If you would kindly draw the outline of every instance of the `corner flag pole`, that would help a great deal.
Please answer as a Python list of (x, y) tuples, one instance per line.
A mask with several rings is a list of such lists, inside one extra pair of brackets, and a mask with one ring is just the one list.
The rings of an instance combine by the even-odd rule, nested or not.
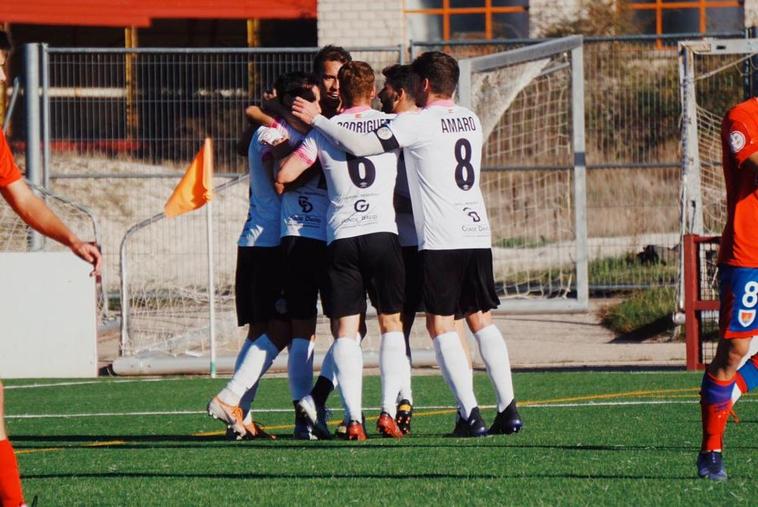
[(216, 347), (215, 318), (215, 283), (214, 274), (213, 235), (212, 210), (212, 200), (206, 204), (207, 242), (208, 277), (209, 313), (209, 328), (210, 350), (210, 374), (211, 378), (216, 378)]

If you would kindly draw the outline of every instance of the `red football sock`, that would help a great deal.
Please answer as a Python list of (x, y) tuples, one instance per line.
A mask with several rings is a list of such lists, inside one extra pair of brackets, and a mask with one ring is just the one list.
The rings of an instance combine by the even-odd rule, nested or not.
[(7, 438), (0, 441), (0, 505), (3, 507), (18, 507), (24, 504), (22, 489), (16, 458), (10, 442)]
[[(723, 449), (723, 438), (725, 431), (728, 418), (731, 411), (732, 405), (731, 399), (727, 397), (726, 393), (730, 393), (735, 382), (734, 378), (727, 381), (720, 381), (707, 372), (704, 377), (703, 389), (701, 389), (701, 409), (703, 436), (701, 451), (719, 451)], [(709, 402), (704, 394), (706, 384), (714, 388), (723, 390), (724, 400), (717, 403)]]

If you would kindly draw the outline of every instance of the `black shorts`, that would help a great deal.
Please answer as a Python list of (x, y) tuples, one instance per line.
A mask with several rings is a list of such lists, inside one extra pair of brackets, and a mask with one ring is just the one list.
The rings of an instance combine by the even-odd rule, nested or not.
[(490, 249), (457, 249), (455, 250), (421, 250), (421, 258), (423, 277), (423, 300), (427, 312), (434, 315), (454, 315), (458, 318), (479, 311), (486, 312), (499, 306), (499, 299), (496, 292), (493, 273), (492, 254)]
[(287, 305), (283, 295), (282, 273), (283, 269), (283, 258), (281, 248), (277, 247), (238, 247), (238, 251), (235, 281), (235, 297), (238, 325), (255, 324), (264, 323), (274, 319), (287, 320)]
[(422, 288), (423, 274), (421, 266), (421, 254), (416, 246), (410, 246), (408, 247), (402, 247), (402, 253), (405, 270), (405, 290), (404, 288), (405, 299), (403, 309), (403, 313), (412, 313), (424, 311), (422, 295)]
[(384, 314), (398, 313), (403, 309), (404, 291), (404, 269), (401, 248), (396, 234), (383, 232), (335, 240), (327, 246), (328, 268), (328, 284), (329, 288), (331, 317), (336, 318), (363, 313), (366, 309), (366, 291), (370, 294), (372, 303), (379, 313)]
[(326, 259), (326, 242), (306, 237), (287, 236), (282, 238), (281, 245), (284, 259), (283, 282), (284, 293), (290, 318), (295, 319), (310, 319), (317, 316), (317, 297), (321, 294), (322, 307), (324, 314), (329, 315), (327, 291)]

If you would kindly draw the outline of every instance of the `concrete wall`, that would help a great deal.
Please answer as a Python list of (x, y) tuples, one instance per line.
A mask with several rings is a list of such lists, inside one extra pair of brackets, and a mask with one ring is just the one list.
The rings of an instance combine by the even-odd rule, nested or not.
[(318, 45), (335, 44), (346, 47), (353, 46), (376, 46), (397, 45), (405, 42), (404, 29), (403, 0), (359, 0), (355, 1), (347, 0), (318, 0)]
[(747, 27), (758, 26), (758, 0), (744, 0), (744, 8), (745, 26)]

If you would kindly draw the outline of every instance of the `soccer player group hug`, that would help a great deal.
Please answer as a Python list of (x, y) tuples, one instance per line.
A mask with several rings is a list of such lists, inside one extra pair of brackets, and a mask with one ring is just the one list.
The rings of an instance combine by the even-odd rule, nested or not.
[[(452, 99), (460, 75), (457, 60), (441, 52), (426, 52), (409, 65), (394, 65), (384, 69), (385, 85), (378, 94), (382, 110), (371, 109), (376, 93), (375, 72), (366, 62), (354, 61), (344, 49), (329, 45), (316, 54), (312, 73), (292, 72), (281, 75), (262, 107), (249, 107), (246, 114), (259, 126), (249, 142), (250, 194), (249, 213), (239, 241), (235, 294), (239, 325), (249, 325), (248, 337), (239, 353), (232, 379), (208, 404), (208, 414), (226, 423), (229, 438), (274, 438), (253, 420), (251, 408), (259, 381), (282, 350), (288, 348), (288, 380), (295, 411), (295, 439), (328, 439), (332, 436), (327, 424), (326, 398), (338, 386), (345, 414), (337, 434), (351, 440), (366, 440), (362, 395), (363, 363), (361, 341), (365, 334), (366, 297), (376, 309), (380, 336), (381, 411), (375, 424), (378, 434), (400, 439), (411, 430), (412, 409), (410, 331), (417, 311), (426, 311), (426, 327), (433, 341), (436, 359), (458, 406), (454, 435), (474, 437), (518, 432), (523, 426), (515, 401), (507, 346), (490, 313), (500, 303), (494, 285), (490, 228), (479, 182), (483, 139), (480, 121), (472, 111), (456, 105)], [(482, 418), (473, 389), (473, 375), (464, 324), (472, 331), (496, 394), (498, 413), (489, 429)], [(313, 383), (313, 348), (319, 295), (323, 312), (330, 319), (333, 344), (325, 355), (318, 379)]]

